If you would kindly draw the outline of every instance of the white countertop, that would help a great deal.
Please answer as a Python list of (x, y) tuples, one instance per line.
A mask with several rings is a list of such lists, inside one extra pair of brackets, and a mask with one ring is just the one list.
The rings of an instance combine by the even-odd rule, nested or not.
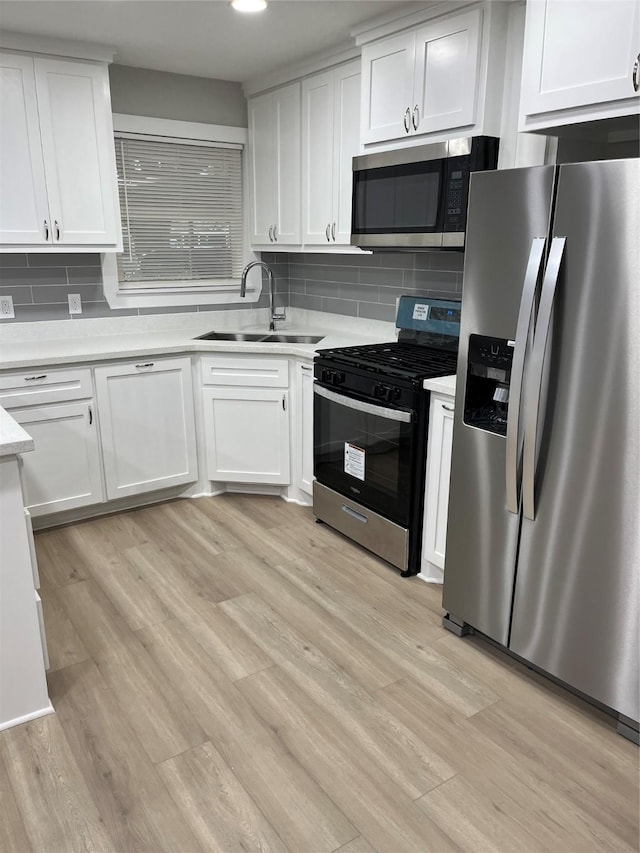
[(424, 380), (423, 385), (424, 389), (427, 390), (451, 396), (455, 396), (456, 390), (456, 375), (451, 375), (447, 376), (439, 377)]
[(30, 451), (34, 449), (34, 441), (20, 425), (0, 406), (0, 457), (9, 456)]
[(69, 364), (182, 353), (204, 353), (215, 352), (277, 354), (306, 359), (312, 359), (317, 349), (321, 349), (395, 340), (395, 329), (391, 323), (360, 322), (355, 318), (328, 316), (315, 312), (303, 312), (316, 317), (298, 316), (284, 323), (278, 323), (276, 333), (324, 335), (318, 344), (271, 343), (193, 340), (196, 336), (211, 331), (235, 331), (268, 333), (268, 324), (230, 326), (221, 317), (210, 314), (193, 315), (179, 328), (148, 328), (132, 331), (129, 324), (122, 324), (123, 333), (115, 331), (112, 320), (110, 327), (101, 326), (98, 334), (70, 334), (75, 328), (67, 326), (69, 337), (33, 337), (33, 330), (23, 339), (0, 339), (2, 366), (4, 370)]

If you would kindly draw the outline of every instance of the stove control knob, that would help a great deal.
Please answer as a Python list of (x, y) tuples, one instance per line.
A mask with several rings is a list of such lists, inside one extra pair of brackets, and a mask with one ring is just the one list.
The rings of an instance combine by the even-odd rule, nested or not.
[(393, 389), (387, 386), (380, 384), (376, 384), (373, 389), (373, 393), (375, 398), (384, 400), (389, 402), (392, 398)]
[(320, 378), (321, 382), (326, 383), (332, 383), (333, 371), (328, 370), (326, 369), (322, 369)]
[(331, 383), (335, 386), (339, 385), (344, 383), (346, 378), (344, 372), (340, 371), (332, 372), (331, 379)]

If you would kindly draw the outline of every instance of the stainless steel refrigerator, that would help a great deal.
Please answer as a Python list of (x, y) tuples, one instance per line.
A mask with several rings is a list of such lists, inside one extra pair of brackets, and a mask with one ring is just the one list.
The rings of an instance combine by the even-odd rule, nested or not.
[(479, 173), (472, 176), (468, 217), (443, 602), (446, 626), (460, 634), (473, 627), (532, 664), (619, 714), (619, 731), (636, 740), (639, 715), (640, 477), (640, 165), (633, 159)]

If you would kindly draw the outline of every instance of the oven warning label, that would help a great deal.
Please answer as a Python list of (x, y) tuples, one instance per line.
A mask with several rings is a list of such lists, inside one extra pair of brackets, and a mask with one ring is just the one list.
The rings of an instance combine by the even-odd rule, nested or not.
[(365, 451), (355, 445), (345, 442), (344, 449), (344, 472), (362, 481), (365, 481)]
[(428, 312), (429, 306), (426, 304), (415, 304), (413, 311), (413, 319), (418, 320), (428, 320)]

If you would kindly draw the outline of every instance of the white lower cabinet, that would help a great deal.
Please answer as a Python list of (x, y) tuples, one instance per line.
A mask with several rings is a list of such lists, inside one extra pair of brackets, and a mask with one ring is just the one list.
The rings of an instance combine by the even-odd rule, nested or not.
[(190, 358), (185, 357), (173, 359), (144, 360), (95, 368), (95, 378), (107, 497), (113, 499), (193, 482), (197, 479), (197, 460)]
[(290, 465), (289, 386), (287, 359), (263, 357), (220, 354), (201, 358), (203, 385), (203, 415), (208, 479), (216, 482), (274, 485), (288, 485), (291, 481)]
[(444, 574), (452, 443), (454, 406), (454, 399), (447, 395), (431, 392), (427, 455), (421, 570), (420, 574), (423, 579), (432, 582), (443, 583)]
[(35, 442), (35, 450), (22, 456), (21, 475), (26, 505), (34, 517), (90, 505), (102, 501), (102, 491), (100, 467), (100, 456), (93, 403), (86, 401), (11, 410), (12, 417), (22, 425)]
[(296, 432), (295, 438), (296, 456), (299, 465), (297, 480), (298, 487), (308, 495), (312, 495), (314, 474), (313, 457), (313, 365), (299, 362), (296, 364), (297, 380), (297, 396), (295, 410)]
[(290, 483), (288, 391), (279, 389), (214, 387), (204, 389), (204, 419), (207, 447), (207, 478), (213, 481), (260, 484), (286, 485)]

